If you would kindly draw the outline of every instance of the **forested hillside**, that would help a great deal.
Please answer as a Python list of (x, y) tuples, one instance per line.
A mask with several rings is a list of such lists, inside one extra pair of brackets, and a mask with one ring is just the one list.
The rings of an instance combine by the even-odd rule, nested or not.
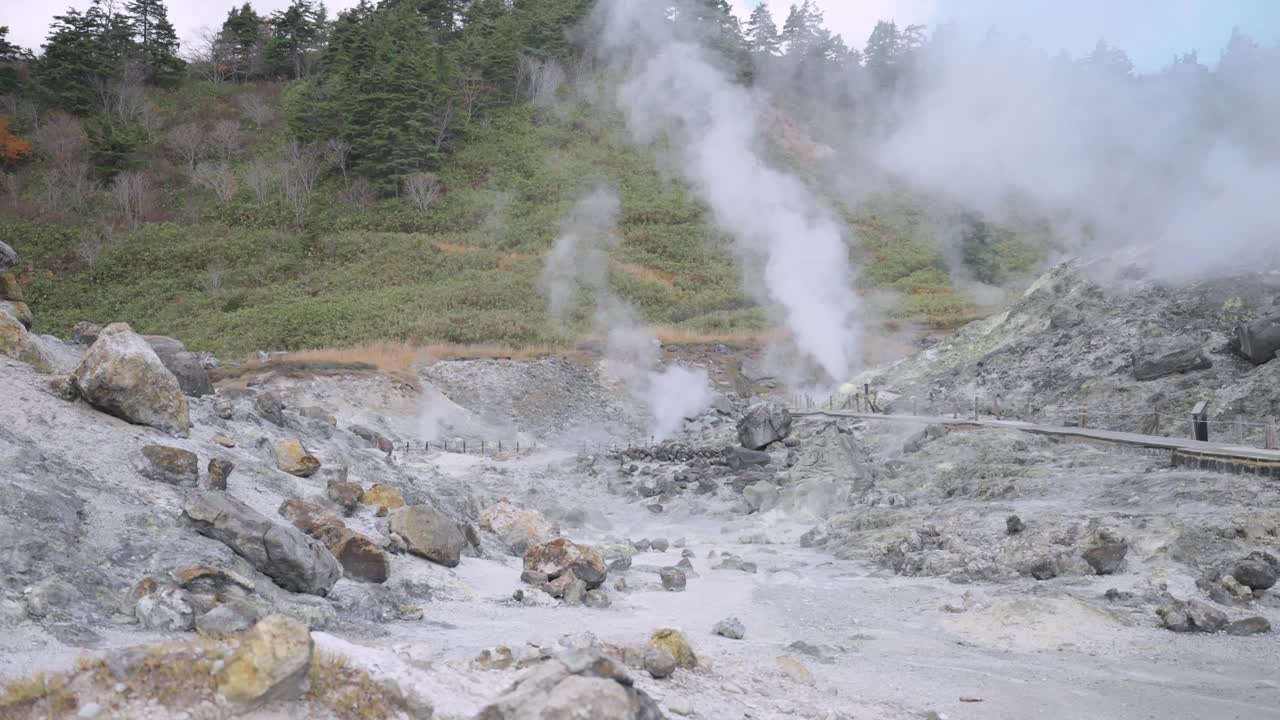
[[(66, 336), (76, 321), (130, 321), (141, 331), (178, 335), (194, 347), (225, 353), (337, 346), (380, 341), (539, 344), (574, 343), (590, 311), (580, 307), (575, 327), (555, 329), (547, 318), (539, 277), (562, 218), (575, 199), (600, 182), (618, 187), (622, 199), (621, 240), (612, 262), (612, 285), (652, 323), (701, 334), (766, 330), (767, 318), (739, 289), (739, 272), (701, 205), (648, 154), (629, 145), (619, 119), (592, 98), (592, 88), (610, 81), (595, 74), (582, 25), (591, 0), (382, 0), (329, 17), (320, 2), (296, 0), (285, 10), (263, 16), (248, 3), (229, 9), (224, 23), (192, 47), (180, 47), (162, 0), (95, 1), (58, 17), (37, 55), (0, 40), (0, 147), (4, 184), (0, 207), (0, 237), (21, 251), (20, 283), (37, 312), (37, 331)], [(865, 293), (885, 289), (891, 317), (945, 326), (971, 318), (976, 308), (968, 294), (953, 289), (940, 241), (960, 217), (962, 261), (978, 280), (999, 285), (1029, 270), (1047, 239), (1033, 224), (1011, 231), (889, 189), (848, 207), (811, 158), (821, 118), (804, 108), (821, 87), (828, 107), (849, 105), (851, 122), (874, 123), (881, 108), (852, 90), (851, 72), (876, 89), (908, 82), (912, 56), (925, 41), (924, 28), (881, 23), (861, 53), (824, 28), (821, 12), (806, 0), (779, 27), (763, 5), (740, 24), (724, 0), (702, 0), (672, 8), (670, 19), (704, 41), (742, 83), (807, 89), (781, 101), (768, 131), (774, 158), (807, 179), (843, 213)]]

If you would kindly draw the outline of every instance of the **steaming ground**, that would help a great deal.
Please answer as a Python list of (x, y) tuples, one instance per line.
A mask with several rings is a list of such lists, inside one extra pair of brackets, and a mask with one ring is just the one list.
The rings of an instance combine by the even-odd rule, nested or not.
[[(449, 452), (399, 454), (391, 464), (342, 429), (361, 422), (399, 441), (421, 441), (425, 420), (462, 435), (524, 426), (575, 438), (574, 412), (593, 427), (605, 416), (642, 423), (647, 411), (588, 361), (440, 362), (414, 383), (385, 377), (257, 377), (246, 382), (231, 421), (215, 417), (210, 398), (192, 401), (196, 428), (190, 441), (166, 438), (49, 395), (40, 375), (4, 360), (0, 391), (16, 401), (0, 406), (0, 458), (21, 472), (8, 500), (39, 491), (25, 477), (85, 500), (84, 531), (95, 542), (74, 546), (62, 566), (36, 566), (25, 587), (5, 586), (0, 670), (5, 676), (69, 666), (80, 653), (109, 654), (116, 648), (184, 636), (140, 631), (130, 615), (129, 589), (138, 579), (197, 563), (228, 567), (255, 580), (255, 602), (309, 621), (319, 645), (431, 699), (440, 718), (469, 718), (517, 679), (523, 671), (483, 669), (474, 661), (484, 651), (506, 645), (517, 658), (574, 643), (637, 647), (659, 626), (683, 629), (702, 662), (663, 681), (632, 669), (634, 679), (671, 717), (732, 718), (987, 718), (1280, 717), (1280, 647), (1271, 636), (1176, 634), (1159, 627), (1153, 610), (1163, 593), (1196, 598), (1199, 571), (1252, 548), (1275, 549), (1280, 494), (1261, 479), (1167, 469), (1159, 461), (1002, 431), (960, 432), (841, 422), (798, 422), (786, 443), (771, 448), (768, 470), (730, 468), (686, 450), (720, 451), (735, 444), (739, 404), (689, 421), (672, 441), (624, 458), (570, 447), (522, 456), (483, 457)], [(482, 531), (480, 546), (452, 570), (408, 555), (392, 555), (391, 578), (381, 587), (340, 580), (326, 600), (283, 592), (216, 542), (196, 536), (176, 521), (180, 490), (142, 480), (129, 468), (128, 455), (141, 442), (158, 441), (235, 458), (230, 492), (273, 519), (282, 499), (314, 497), (324, 483), (276, 472), (255, 443), (278, 432), (256, 415), (249, 397), (270, 390), (286, 400), (288, 425), (327, 466), (346, 464), (357, 483), (387, 482), (467, 523), (499, 498), (541, 512), (574, 541), (593, 543), (611, 558), (626, 556), (632, 540), (665, 538), (671, 548), (633, 553), (630, 568), (608, 573), (609, 609), (567, 606), (520, 581), (521, 562)], [(1134, 548), (1119, 574), (1095, 577), (1082, 565), (1078, 552), (1101, 534), (1122, 535)], [(728, 392), (740, 354), (727, 349), (677, 353)], [(656, 570), (678, 563), (685, 549), (692, 567), (685, 592), (664, 592)], [(1024, 575), (1025, 562), (1047, 551), (1062, 554), (1059, 577), (1041, 582)], [(1224, 612), (1280, 619), (1280, 603), (1268, 594)], [(387, 540), (385, 523), (363, 509), (347, 523), (380, 543)], [(755, 494), (760, 477), (786, 478), (771, 510)], [(712, 635), (712, 625), (732, 615), (747, 627), (742, 641)], [(756, 565), (758, 572), (716, 568), (724, 552)], [(1013, 512), (1028, 526), (1017, 539), (1005, 536), (1004, 519)], [(335, 416), (337, 427), (293, 412), (316, 406)], [(234, 437), (237, 449), (214, 449), (214, 433)], [(405, 605), (422, 608), (421, 619), (403, 614)]]

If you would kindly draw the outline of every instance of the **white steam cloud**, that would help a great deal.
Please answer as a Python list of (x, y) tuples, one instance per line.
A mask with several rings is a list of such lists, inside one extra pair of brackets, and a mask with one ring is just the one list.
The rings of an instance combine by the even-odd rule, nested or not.
[(560, 235), (548, 256), (543, 276), (551, 315), (556, 322), (563, 323), (576, 302), (581, 286), (590, 291), (595, 300), (594, 329), (606, 335), (602, 371), (624, 385), (631, 396), (648, 410), (650, 418), (649, 434), (665, 439), (679, 430), (685, 418), (695, 417), (709, 406), (711, 398), (706, 370), (689, 368), (676, 364), (660, 369), (659, 342), (637, 321), (634, 307), (614, 294), (609, 284), (609, 253), (617, 244), (616, 225), (621, 203), (612, 189), (597, 188), (579, 200), (563, 221)]
[(604, 66), (625, 79), (616, 90), (616, 101), (636, 142), (670, 149), (682, 176), (709, 207), (715, 224), (731, 236), (746, 272), (746, 288), (759, 302), (779, 310), (798, 350), (836, 379), (845, 378), (859, 357), (858, 299), (852, 288), (852, 273), (842, 227), (834, 214), (798, 178), (770, 167), (759, 152), (758, 126), (764, 107), (760, 100), (711, 60), (696, 38), (678, 37), (679, 27), (665, 19), (664, 3), (600, 0), (595, 17), (601, 28), (596, 52)]

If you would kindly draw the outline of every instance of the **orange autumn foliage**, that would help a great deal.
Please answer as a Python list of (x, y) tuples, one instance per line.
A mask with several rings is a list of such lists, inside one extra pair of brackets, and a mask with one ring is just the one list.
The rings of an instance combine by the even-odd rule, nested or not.
[(0, 117), (0, 165), (9, 166), (14, 165), (29, 157), (32, 153), (32, 144), (16, 136), (9, 130), (10, 119), (6, 117)]

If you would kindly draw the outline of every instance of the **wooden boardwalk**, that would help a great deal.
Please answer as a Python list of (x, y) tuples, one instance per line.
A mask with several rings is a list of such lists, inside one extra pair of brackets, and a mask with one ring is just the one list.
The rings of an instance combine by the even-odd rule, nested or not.
[(877, 421), (1012, 429), (1024, 432), (1087, 442), (1121, 446), (1151, 451), (1169, 451), (1175, 464), (1233, 473), (1248, 473), (1280, 478), (1280, 450), (1274, 450), (1181, 438), (1088, 428), (1046, 425), (1010, 420), (959, 418), (938, 416), (899, 415), (833, 410), (814, 410), (810, 411), (791, 411), (795, 417), (843, 417)]

